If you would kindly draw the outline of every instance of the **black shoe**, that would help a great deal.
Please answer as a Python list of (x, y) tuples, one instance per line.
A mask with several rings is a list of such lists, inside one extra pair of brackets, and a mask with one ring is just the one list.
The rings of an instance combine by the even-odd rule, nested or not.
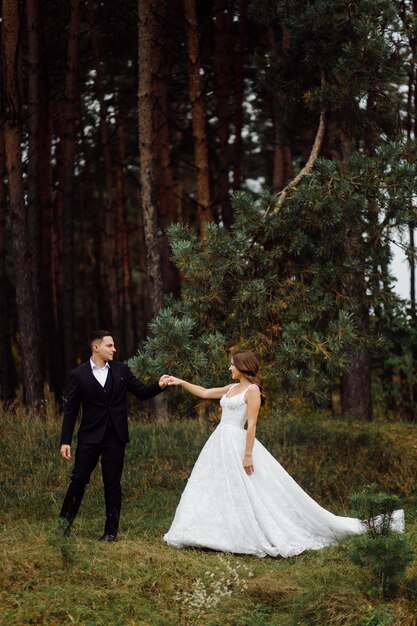
[(105, 542), (115, 542), (116, 540), (116, 536), (112, 534), (109, 534), (105, 533), (100, 539), (100, 541)]

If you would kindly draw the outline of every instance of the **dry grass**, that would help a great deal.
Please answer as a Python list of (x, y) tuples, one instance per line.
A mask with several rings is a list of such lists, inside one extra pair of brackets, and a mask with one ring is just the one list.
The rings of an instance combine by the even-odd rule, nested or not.
[[(189, 590), (206, 571), (219, 572), (219, 554), (194, 550), (176, 550), (165, 545), (161, 537), (169, 525), (185, 479), (212, 426), (189, 422), (160, 425), (133, 425), (124, 478), (125, 501), (119, 543), (102, 545), (97, 540), (102, 531), (103, 507), (100, 473), (95, 474), (70, 540), (59, 538), (55, 533), (56, 516), (66, 487), (70, 468), (60, 460), (57, 451), (59, 421), (51, 413), (46, 420), (28, 419), (20, 407), (17, 412), (0, 414), (0, 440), (3, 446), (0, 461), (1, 490), (0, 497), (0, 623), (8, 626), (81, 624), (87, 626), (170, 626), (196, 623), (192, 614), (185, 615), (176, 596), (180, 590)], [(242, 563), (255, 574), (247, 579), (247, 589), (238, 588), (199, 618), (198, 624), (214, 626), (417, 626), (417, 560), (410, 566), (400, 594), (392, 602), (384, 604), (368, 596), (361, 586), (358, 572), (345, 556), (345, 549), (343, 545), (285, 560), (226, 555), (227, 562), (233, 567)], [(408, 536), (417, 550), (416, 482), (417, 456), (414, 426), (406, 424), (366, 424), (335, 421), (317, 417), (306, 419), (264, 419), (259, 428), (259, 437), (308, 490), (315, 497), (336, 511), (347, 511), (347, 496), (362, 484), (376, 479), (381, 488), (401, 493), (406, 501)]]

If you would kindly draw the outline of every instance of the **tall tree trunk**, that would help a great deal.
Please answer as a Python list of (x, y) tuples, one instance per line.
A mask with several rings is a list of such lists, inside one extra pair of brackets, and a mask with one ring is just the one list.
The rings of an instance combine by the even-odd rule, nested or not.
[(120, 352), (126, 358), (134, 351), (133, 335), (132, 309), (130, 297), (131, 287), (131, 267), (128, 232), (124, 166), (125, 160), (125, 138), (123, 118), (119, 112), (116, 131), (116, 142), (117, 158), (115, 166), (116, 200), (117, 222), (117, 266), (118, 308), (120, 319), (123, 319)]
[[(346, 257), (360, 262), (357, 270), (349, 270), (344, 278), (344, 292), (351, 304), (351, 309), (359, 339), (358, 344), (350, 353), (345, 371), (343, 373), (341, 383), (341, 402), (342, 418), (357, 418), (367, 420), (372, 419), (371, 370), (371, 360), (368, 346), (369, 328), (369, 307), (365, 274), (364, 245), (362, 227), (359, 217), (355, 222), (346, 224), (346, 236), (345, 251)], [(345, 138), (340, 131), (342, 159), (345, 163), (350, 158), (352, 143)]]
[(153, 110), (154, 106), (152, 84), (152, 56), (153, 52), (152, 39), (154, 28), (154, 23), (152, 13), (152, 0), (138, 0), (139, 16), (139, 39), (138, 43), (139, 55), (138, 117), (139, 141), (139, 153), (141, 200), (146, 253), (147, 288), (149, 301), (149, 317), (155, 317), (162, 306), (163, 299), (160, 254), (160, 241), (158, 236), (156, 198), (156, 191), (154, 175), (153, 148), (154, 135), (153, 128)]
[(213, 55), (213, 63), (215, 75), (215, 89), (217, 122), (216, 127), (217, 147), (218, 151), (217, 160), (218, 164), (215, 185), (215, 203), (217, 207), (217, 212), (226, 226), (230, 226), (232, 219), (232, 208), (229, 191), (230, 187), (229, 177), (231, 165), (229, 140), (230, 132), (230, 124), (232, 115), (231, 100), (233, 93), (232, 64), (233, 56), (231, 47), (233, 44), (232, 33), (234, 13), (228, 0), (215, 0), (214, 4), (215, 20), (215, 47)]
[[(62, 389), (67, 385), (66, 376), (67, 366), (65, 362), (63, 332), (63, 287), (64, 283), (63, 272), (63, 249), (64, 227), (64, 208), (63, 195), (59, 186), (60, 184), (62, 188), (63, 172), (63, 158), (58, 158), (54, 174), (58, 184), (58, 192), (54, 196), (51, 208), (52, 221), (51, 234), (51, 272), (52, 278), (51, 287), (52, 313), (56, 328), (61, 329), (59, 340), (59, 350), (54, 359), (59, 362), (58, 368), (62, 373)], [(60, 103), (55, 99), (50, 101), (51, 109), (51, 122), (53, 123), (52, 134), (58, 138), (61, 134), (61, 130), (59, 126), (59, 118), (61, 107)]]
[(65, 378), (68, 378), (69, 370), (74, 366), (76, 353), (75, 338), (75, 323), (74, 302), (75, 296), (74, 273), (74, 211), (76, 192), (75, 164), (76, 156), (76, 112), (78, 95), (77, 90), (77, 79), (79, 44), (79, 34), (81, 18), (81, 0), (71, 0), (71, 5), (67, 53), (67, 57), (61, 138), (62, 150), (62, 181), (61, 185), (63, 208), (63, 337)]
[[(417, 88), (416, 59), (417, 39), (414, 29), (409, 29), (409, 41), (412, 54), (409, 64), (408, 85), (405, 125), (408, 143), (412, 141), (417, 128)], [(415, 286), (416, 274), (415, 259), (414, 254), (410, 254), (408, 259), (410, 268), (410, 293), (411, 313), (414, 323), (417, 317), (416, 304), (416, 291)], [(414, 237), (415, 223), (409, 223), (409, 243), (413, 253), (415, 249), (414, 244)], [(413, 19), (417, 17), (417, 0), (413, 0), (411, 8)], [(414, 347), (413, 354), (413, 359), (416, 364), (417, 358), (417, 347)], [(414, 402), (417, 397), (417, 393), (414, 389)]]
[(208, 154), (208, 145), (206, 129), (206, 111), (204, 95), (202, 88), (200, 76), (199, 49), (199, 41), (198, 26), (195, 0), (184, 0), (186, 27), (187, 68), (189, 91), (189, 100), (191, 107), (192, 123), (194, 146), (194, 156), (196, 172), (196, 192), (195, 197), (198, 207), (198, 222), (201, 236), (205, 224), (214, 220), (213, 216), (210, 185), (210, 176)]
[(16, 298), (22, 362), (25, 403), (31, 407), (39, 407), (43, 399), (42, 373), (40, 363), (39, 327), (32, 284), (31, 260), (29, 248), (27, 226), (25, 213), (22, 168), (22, 152), (21, 111), (16, 62), (18, 53), (19, 31), (19, 8), (17, 0), (2, 0), (3, 34), (3, 65), (5, 80), (5, 94), (7, 106), (4, 132), (9, 199), (9, 207), (12, 231), (12, 238), (16, 283)]
[(9, 323), (11, 312), (9, 306), (9, 292), (6, 267), (6, 219), (7, 191), (5, 183), (6, 174), (4, 158), (4, 138), (2, 126), (0, 129), (0, 401), (7, 402), (11, 400), (15, 397), (16, 384), (16, 373), (11, 346), (11, 332)]
[[(288, 107), (288, 100), (286, 94), (282, 93), (280, 94), (271, 94), (269, 100), (273, 130), (273, 157), (272, 186), (273, 192), (281, 191), (287, 183), (293, 176), (292, 152), (289, 143), (286, 139), (282, 129), (282, 122), (279, 115), (279, 111), (285, 111)], [(277, 48), (273, 26), (270, 24), (267, 29), (267, 39), (269, 50), (275, 55)], [(281, 49), (284, 54), (287, 53), (290, 47), (290, 41), (288, 33), (284, 28), (282, 36)]]
[[(414, 254), (409, 254), (410, 278), (410, 291), (411, 313), (414, 320), (416, 317), (416, 287), (415, 283), (416, 279), (416, 271)], [(409, 244), (411, 249), (414, 253), (415, 247), (415, 240), (414, 233), (415, 231), (414, 224), (409, 224)]]
[(143, 211), (139, 210), (137, 213), (137, 230), (136, 263), (138, 274), (137, 303), (138, 301), (137, 311), (141, 311), (142, 315), (137, 314), (136, 321), (136, 332), (139, 338), (143, 338), (146, 334), (147, 330), (147, 324), (149, 320), (147, 297), (147, 272), (146, 247), (144, 229), (144, 218)]
[[(153, 149), (153, 110), (152, 71), (153, 39), (155, 32), (155, 26), (152, 11), (152, 0), (138, 0), (138, 90), (138, 134), (141, 198), (141, 205), (146, 256), (146, 296), (149, 303), (148, 313), (151, 317), (155, 317), (161, 309), (163, 302), (160, 247), (157, 226), (156, 193), (154, 176)], [(167, 404), (164, 397), (158, 396), (152, 404), (154, 420), (165, 421), (168, 417)]]
[(94, 15), (94, 0), (87, 1), (89, 27), (94, 67), (96, 73), (95, 82), (97, 97), (99, 105), (99, 121), (100, 139), (103, 159), (105, 182), (105, 194), (104, 209), (102, 213), (103, 221), (103, 249), (104, 253), (101, 264), (102, 282), (106, 285), (111, 311), (111, 318), (106, 326), (117, 328), (123, 311), (118, 310), (117, 260), (116, 259), (119, 233), (116, 228), (117, 218), (115, 207), (113, 172), (110, 136), (107, 117), (108, 110), (105, 98), (105, 85), (102, 66), (98, 44)]
[[(40, 231), (40, 265), (39, 269), (40, 311), (40, 336), (44, 348), (42, 356), (44, 370), (47, 374), (52, 389), (56, 397), (61, 397), (64, 384), (62, 366), (60, 360), (57, 356), (56, 346), (61, 344), (60, 334), (58, 330), (57, 319), (54, 315), (53, 293), (55, 289), (52, 267), (53, 210), (52, 198), (53, 178), (51, 161), (52, 157), (52, 128), (49, 84), (47, 70), (48, 60), (44, 51), (40, 58), (39, 122), (38, 161), (38, 176), (41, 230)], [(46, 35), (41, 28), (41, 46)]]
[[(349, 305), (349, 309), (352, 313), (359, 339), (358, 344), (349, 354), (347, 364), (341, 380), (341, 409), (343, 417), (370, 420), (372, 416), (371, 375), (371, 361), (367, 343), (369, 335), (369, 311), (365, 273), (364, 248), (362, 226), (359, 218), (353, 222), (345, 224), (346, 234), (344, 252), (346, 258), (355, 259), (357, 263), (361, 261), (358, 268), (347, 271), (344, 277), (341, 289)], [(330, 119), (328, 126), (328, 133), (329, 147), (334, 158), (344, 163), (348, 162), (351, 156), (353, 143)]]
[(171, 252), (166, 231), (167, 227), (180, 219), (180, 199), (177, 195), (176, 183), (174, 179), (171, 158), (170, 121), (168, 88), (172, 71), (173, 59), (168, 50), (168, 41), (170, 22), (170, 8), (161, 0), (157, 0), (156, 5), (156, 33), (153, 58), (153, 79), (155, 99), (154, 116), (156, 139), (154, 143), (155, 153), (155, 178), (157, 189), (159, 213), (159, 223), (163, 231), (161, 251), (162, 275), (164, 293), (171, 293), (178, 296), (180, 291), (180, 274), (171, 259)]
[[(406, 115), (406, 123), (407, 139), (410, 144), (413, 140), (413, 131), (414, 133), (414, 138), (417, 127), (417, 85), (416, 58), (417, 38), (415, 33), (415, 29), (409, 29), (409, 40), (412, 53), (410, 61)], [(412, 253), (408, 257), (410, 272), (410, 304), (412, 323), (415, 326), (417, 318), (416, 297), (416, 275), (415, 246), (415, 234), (416, 220), (409, 223), (409, 244)], [(413, 383), (411, 391), (412, 399), (410, 410), (411, 418), (416, 419), (417, 384)], [(417, 346), (414, 344), (411, 349), (411, 352), (414, 370), (417, 370)], [(414, 22), (417, 15), (417, 0), (413, 0), (411, 8)], [(412, 199), (410, 198), (410, 207), (412, 204)]]
[(242, 133), (244, 122), (244, 112), (243, 105), (245, 89), (244, 78), (244, 72), (245, 48), (247, 25), (247, 0), (240, 0), (239, 7), (239, 19), (236, 37), (236, 54), (234, 55), (235, 69), (235, 103), (234, 126), (235, 139), (233, 146), (233, 189), (238, 191), (241, 187), (242, 181), (242, 154), (243, 150)]
[(94, 290), (97, 295), (93, 302), (89, 303), (86, 315), (86, 327), (89, 333), (97, 328), (107, 328), (112, 315), (108, 296), (101, 266), (101, 260), (104, 255), (104, 245), (101, 228), (102, 224), (102, 205), (97, 196), (94, 180), (93, 154), (89, 143), (83, 135), (83, 152), (85, 156), (83, 194), (85, 206), (89, 208), (89, 230), (87, 235), (87, 224), (85, 227), (88, 240), (84, 252), (85, 258), (92, 268), (90, 282), (84, 286), (88, 289), (87, 298)]
[(32, 276), (32, 284), (35, 303), (35, 312), (38, 319), (40, 319), (40, 270), (39, 266), (40, 260), (40, 199), (39, 194), (40, 112), (40, 75), (39, 24), (39, 0), (26, 0), (26, 11), (28, 42), (27, 70), (28, 76), (28, 109), (27, 113), (28, 145), (27, 195), (28, 201), (27, 213), (28, 217), (29, 244), (31, 256)]
[(86, 334), (90, 334), (96, 328), (106, 327), (101, 325), (98, 320), (98, 311), (99, 307), (96, 298), (89, 297), (93, 289), (99, 289), (98, 293), (102, 292), (100, 265), (100, 254), (96, 254), (96, 246), (100, 244), (101, 239), (100, 232), (100, 224), (101, 216), (95, 200), (94, 179), (91, 163), (92, 162), (91, 147), (83, 132), (82, 139), (82, 151), (85, 161), (83, 171), (82, 191), (83, 205), (81, 213), (82, 219), (82, 234), (83, 248), (82, 255), (84, 267), (89, 268), (88, 273), (84, 272), (81, 297), (85, 303), (84, 308), (84, 314), (86, 322)]
[[(369, 312), (367, 307), (363, 306), (359, 306), (354, 312), (354, 317), (357, 330), (360, 337), (365, 340), (362, 345), (359, 343), (358, 347), (350, 354), (347, 365), (342, 377), (341, 388), (342, 417), (347, 418), (356, 418), (368, 420), (372, 419), (371, 374), (371, 365), (369, 351), (366, 346), (366, 339), (369, 333)], [(366, 284), (359, 285), (357, 282), (351, 282), (348, 288), (350, 292), (358, 289), (360, 293), (355, 297), (366, 299)]]

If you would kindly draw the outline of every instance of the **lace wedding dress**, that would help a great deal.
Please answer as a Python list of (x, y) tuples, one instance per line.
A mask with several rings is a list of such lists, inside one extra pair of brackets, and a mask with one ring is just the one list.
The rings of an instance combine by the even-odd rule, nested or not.
[[(364, 526), (359, 519), (337, 516), (324, 509), (309, 496), (301, 488), (259, 441), (255, 440), (252, 454), (254, 471), (249, 477), (242, 466), (246, 439), (247, 406), (245, 400), (246, 390), (238, 395), (225, 395), (221, 398), (222, 414), (220, 423), (211, 435), (200, 453), (181, 498), (170, 529), (163, 538), (170, 545), (178, 547), (193, 546), (234, 553), (290, 557), (307, 550), (316, 550), (335, 543), (346, 535), (364, 533)], [(404, 525), (403, 510), (394, 512), (393, 527), (401, 532)]]

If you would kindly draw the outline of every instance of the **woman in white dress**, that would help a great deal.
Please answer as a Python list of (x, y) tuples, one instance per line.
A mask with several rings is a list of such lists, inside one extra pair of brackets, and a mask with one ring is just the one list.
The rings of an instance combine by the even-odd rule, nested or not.
[[(177, 547), (193, 546), (234, 553), (290, 557), (307, 550), (316, 550), (335, 543), (346, 535), (364, 533), (364, 524), (358, 519), (334, 515), (317, 504), (291, 477), (277, 461), (255, 437), (257, 420), (263, 397), (258, 361), (251, 351), (233, 353), (229, 370), (235, 383), (224, 387), (207, 389), (175, 377), (170, 377), (168, 384), (178, 386), (198, 397), (206, 399), (220, 399), (222, 410), (221, 421), (204, 446), (195, 464), (179, 503), (171, 526), (163, 539), (170, 545)], [(396, 511), (392, 525), (398, 530), (403, 529), (403, 511)]]

